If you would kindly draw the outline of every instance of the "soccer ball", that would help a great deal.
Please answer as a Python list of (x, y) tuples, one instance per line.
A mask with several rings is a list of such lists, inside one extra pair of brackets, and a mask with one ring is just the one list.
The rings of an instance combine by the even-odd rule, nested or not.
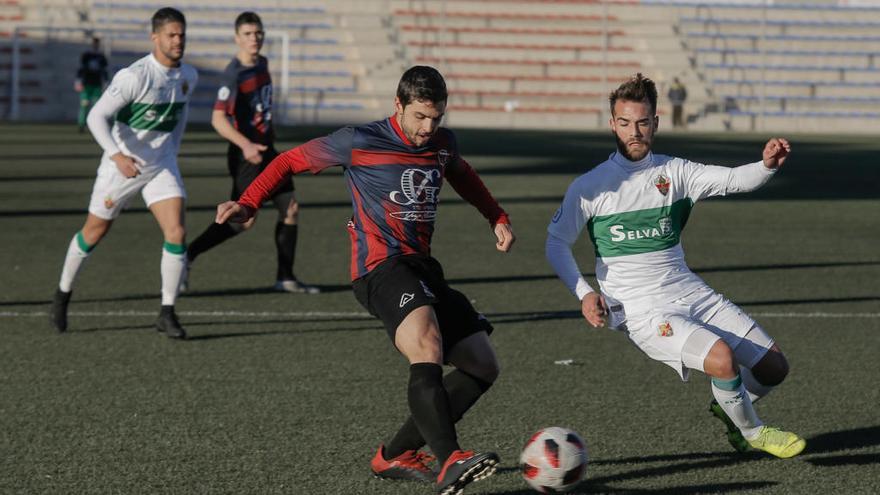
[(526, 482), (534, 489), (542, 493), (551, 493), (564, 492), (572, 488), (584, 477), (588, 458), (585, 444), (582, 438), (574, 431), (560, 427), (549, 427), (538, 431), (527, 442), (520, 457), (520, 463), (522, 474)]

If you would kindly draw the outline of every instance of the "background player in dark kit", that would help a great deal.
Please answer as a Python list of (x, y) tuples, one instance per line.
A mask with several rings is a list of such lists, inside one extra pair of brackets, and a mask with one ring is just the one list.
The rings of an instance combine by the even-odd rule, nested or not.
[[(229, 142), (227, 154), (228, 169), (233, 182), (230, 198), (235, 201), (247, 187), (278, 154), (274, 147), (274, 130), (272, 120), (272, 107), (273, 89), (267, 59), (260, 54), (265, 35), (260, 17), (255, 12), (243, 12), (237, 18), (235, 24), (235, 40), (239, 50), (224, 70), (225, 83), (218, 91), (212, 115), (212, 127)], [(300, 283), (293, 272), (298, 231), (298, 203), (295, 197), (292, 179), (286, 179), (271, 196), (278, 215), (275, 231), (277, 263), (275, 290), (312, 294), (320, 292), (318, 288)], [(255, 217), (241, 224), (212, 224), (191, 243), (187, 253), (188, 269), (200, 254), (248, 229), (254, 224)], [(182, 284), (182, 289), (188, 289), (188, 273)]]

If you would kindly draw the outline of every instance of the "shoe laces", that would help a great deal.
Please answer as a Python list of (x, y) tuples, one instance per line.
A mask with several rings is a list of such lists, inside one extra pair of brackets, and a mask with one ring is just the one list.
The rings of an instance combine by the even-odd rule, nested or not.
[(774, 427), (765, 427), (760, 436), (760, 439), (764, 445), (783, 445), (789, 443), (789, 434)]
[(416, 451), (413, 457), (413, 461), (426, 465), (436, 459), (436, 457), (430, 454), (420, 451)]

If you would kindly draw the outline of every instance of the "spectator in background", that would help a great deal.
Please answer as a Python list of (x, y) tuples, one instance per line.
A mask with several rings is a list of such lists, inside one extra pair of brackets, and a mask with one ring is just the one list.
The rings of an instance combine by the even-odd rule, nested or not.
[(685, 127), (685, 124), (683, 116), (683, 106), (687, 96), (687, 90), (683, 83), (676, 77), (668, 92), (668, 97), (673, 107), (672, 120), (673, 126), (674, 128)]
[(101, 50), (99, 37), (92, 37), (92, 49), (82, 54), (74, 88), (79, 94), (80, 104), (77, 121), (79, 132), (84, 132), (86, 124), (86, 118), (91, 108), (101, 95), (104, 83), (109, 79), (107, 70), (108, 62)]

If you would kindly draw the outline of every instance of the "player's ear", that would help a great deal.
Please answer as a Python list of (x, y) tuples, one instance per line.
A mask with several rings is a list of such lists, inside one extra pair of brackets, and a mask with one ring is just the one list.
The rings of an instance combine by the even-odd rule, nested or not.
[(401, 102), (399, 98), (400, 97), (395, 96), (394, 104), (395, 108), (395, 113), (400, 114), (398, 115), (403, 115), (404, 109), (404, 107)]

